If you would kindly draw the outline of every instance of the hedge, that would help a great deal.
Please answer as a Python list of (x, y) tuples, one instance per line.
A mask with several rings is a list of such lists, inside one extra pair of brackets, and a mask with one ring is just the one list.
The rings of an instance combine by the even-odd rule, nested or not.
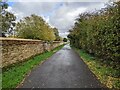
[(97, 57), (101, 58), (101, 60), (109, 65), (112, 65), (114, 67), (120, 68), (119, 66), (120, 62), (120, 53), (119, 55), (120, 47), (120, 40), (119, 42), (120, 34), (120, 1), (118, 2), (111, 4), (113, 5), (108, 5), (107, 8), (105, 8), (101, 10), (90, 13), (86, 13), (80, 14), (78, 18), (77, 18), (74, 26), (70, 31), (70, 35), (69, 33), (68, 37), (70, 40), (71, 45), (76, 46), (74, 47), (80, 48)]

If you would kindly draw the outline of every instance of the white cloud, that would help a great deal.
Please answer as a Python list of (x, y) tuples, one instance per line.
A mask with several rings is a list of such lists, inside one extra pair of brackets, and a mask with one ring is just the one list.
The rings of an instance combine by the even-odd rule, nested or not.
[(7, 11), (12, 12), (12, 7), (9, 6), (6, 10)]
[(75, 7), (71, 6), (69, 7), (68, 5), (64, 4), (63, 6), (56, 10), (50, 18), (50, 23), (58, 28), (61, 32), (65, 32), (68, 31), (69, 28), (74, 24), (74, 20), (76, 17), (77, 16), (81, 13), (85, 11), (86, 8), (80, 7)]
[(66, 32), (62, 33), (59, 33), (61, 37), (63, 37), (67, 38), (67, 36), (69, 33), (70, 32)]
[(86, 12), (86, 8), (77, 8), (75, 11), (67, 13), (67, 16), (75, 17), (79, 14), (84, 12), (85, 10)]
[(104, 3), (94, 3), (96, 2), (92, 3), (88, 3), (84, 2), (80, 3), (73, 2), (75, 3), (64, 3), (60, 8), (56, 10), (50, 18), (50, 23), (58, 28), (61, 32), (65, 32), (69, 30), (74, 24), (74, 22), (76, 18), (79, 14), (84, 12), (87, 11), (92, 11), (96, 8), (97, 9), (101, 9), (99, 8), (103, 7)]
[(117, 0), (11, 0), (14, 2), (102, 2), (115, 1), (119, 1)]
[(15, 4), (11, 7), (11, 5), (7, 10), (15, 14), (17, 18), (17, 20), (21, 19), (26, 16), (28, 16), (32, 14), (36, 14), (43, 17), (46, 22), (53, 27), (54, 27), (54, 26), (58, 28), (61, 36), (64, 36), (68, 34), (68, 32), (67, 32), (71, 27), (72, 26), (74, 25), (75, 18), (81, 13), (85, 12), (86, 11), (94, 11), (95, 9), (99, 9), (103, 7), (104, 7), (104, 3), (92, 2), (38, 2), (38, 0), (34, 0), (34, 3), (33, 1), (31, 2), (24, 2), (25, 0), (24, 1), (18, 0), (18, 1), (13, 3)]

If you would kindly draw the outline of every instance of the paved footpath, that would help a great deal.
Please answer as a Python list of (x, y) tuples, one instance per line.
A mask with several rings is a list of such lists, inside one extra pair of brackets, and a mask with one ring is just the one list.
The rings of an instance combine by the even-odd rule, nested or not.
[(71, 49), (69, 45), (65, 45), (61, 50), (57, 52), (51, 57), (47, 60), (41, 65), (40, 64), (37, 68), (33, 69), (29, 76), (27, 77), (26, 78), (21, 87), (22, 88), (101, 88), (102, 86), (101, 84), (94, 75), (88, 68), (86, 64), (81, 60), (79, 56), (75, 51)]

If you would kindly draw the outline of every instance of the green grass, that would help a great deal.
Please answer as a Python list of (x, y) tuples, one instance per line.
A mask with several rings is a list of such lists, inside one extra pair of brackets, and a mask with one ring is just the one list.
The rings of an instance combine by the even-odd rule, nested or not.
[(43, 61), (50, 57), (51, 56), (57, 51), (61, 49), (64, 45), (62, 45), (58, 47), (51, 51), (47, 52), (44, 53), (31, 58), (31, 59), (28, 60), (24, 62), (13, 65), (15, 66), (9, 67), (2, 72), (2, 88), (6, 88), (11, 89), (12, 88), (16, 88), (25, 77), (32, 69), (38, 65)]
[(110, 88), (115, 89), (113, 88), (118, 89), (120, 89), (120, 75), (119, 77), (120, 73), (120, 70), (117, 70), (111, 67), (107, 66), (107, 65), (102, 63), (98, 58), (94, 57), (82, 50), (81, 50), (74, 48), (80, 56), (85, 63), (87, 64), (90, 69), (97, 77), (101, 82), (102, 83), (107, 87)]

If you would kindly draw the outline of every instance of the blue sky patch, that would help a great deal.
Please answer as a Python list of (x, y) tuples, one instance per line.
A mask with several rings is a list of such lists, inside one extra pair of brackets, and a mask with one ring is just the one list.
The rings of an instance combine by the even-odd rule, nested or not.
[(15, 3), (11, 0), (8, 0), (7, 2), (9, 6), (13, 6), (14, 4)]

